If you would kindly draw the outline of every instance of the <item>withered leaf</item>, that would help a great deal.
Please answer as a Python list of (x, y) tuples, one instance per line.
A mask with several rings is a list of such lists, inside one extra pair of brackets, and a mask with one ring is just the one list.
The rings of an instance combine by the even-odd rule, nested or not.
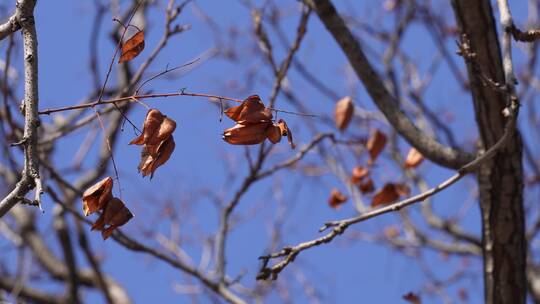
[(278, 121), (278, 125), (281, 131), (281, 135), (283, 136), (287, 136), (288, 141), (291, 147), (291, 149), (295, 149), (295, 145), (293, 141), (292, 133), (288, 127), (286, 123), (283, 119), (279, 119)]
[(150, 179), (153, 178), (154, 173), (156, 169), (162, 165), (169, 159), (173, 152), (175, 148), (175, 142), (173, 136), (171, 136), (157, 145), (145, 145), (141, 153), (141, 161), (139, 165), (138, 169), (141, 173), (143, 177), (150, 175)]
[(369, 168), (361, 166), (355, 166), (352, 171), (351, 182), (352, 184), (359, 185), (362, 180), (369, 175)]
[(130, 142), (129, 144), (144, 145), (144, 144), (155, 145), (167, 139), (174, 131), (176, 127), (176, 122), (164, 115), (157, 109), (150, 109), (147, 113), (145, 120), (143, 124), (143, 131), (141, 135)]
[(348, 200), (348, 197), (341, 193), (338, 189), (334, 188), (331, 192), (330, 197), (328, 201), (329, 206), (333, 208), (337, 208), (339, 207)]
[(414, 293), (410, 292), (404, 295), (403, 294), (403, 299), (413, 304), (421, 304), (421, 300), (419, 296)]
[(110, 200), (104, 209), (103, 212), (95, 223), (92, 225), (91, 230), (97, 230), (102, 232), (103, 239), (107, 239), (113, 232), (117, 228), (123, 225), (129, 221), (134, 216), (121, 200), (115, 197)]
[(240, 124), (246, 125), (249, 124), (254, 124), (262, 122), (268, 122), (272, 120), (272, 115), (271, 110), (266, 108), (258, 95), (251, 95), (243, 101), (241, 105), (230, 108), (225, 111), (225, 114), (234, 121)]
[(378, 130), (375, 130), (370, 136), (366, 145), (366, 147), (370, 155), (370, 159), (369, 162), (370, 164), (374, 162), (379, 155), (383, 150), (387, 142), (387, 136), (382, 132)]
[(106, 177), (86, 190), (83, 194), (82, 198), (83, 202), (83, 210), (85, 217), (105, 207), (106, 203), (112, 198), (113, 181), (111, 177)]
[(119, 59), (118, 63), (120, 63), (132, 60), (142, 52), (145, 46), (144, 35), (144, 31), (139, 31), (126, 41), (122, 46), (121, 51), (121, 55)]
[(375, 189), (374, 183), (372, 179), (370, 178), (369, 178), (365, 180), (360, 182), (360, 183), (358, 186), (360, 191), (364, 194), (373, 192)]
[(340, 131), (344, 131), (348, 126), (354, 113), (354, 105), (350, 96), (346, 96), (337, 102), (335, 108), (335, 122), (337, 127)]
[(263, 142), (267, 137), (267, 130), (272, 126), (272, 122), (260, 122), (262, 123), (244, 125), (242, 124), (237, 124), (230, 128), (225, 130), (223, 134), (223, 138), (227, 143), (235, 145), (250, 145), (259, 144)]
[(424, 159), (423, 155), (417, 150), (413, 147), (409, 150), (405, 162), (405, 168), (415, 168), (421, 164)]
[(402, 196), (408, 196), (410, 193), (410, 188), (404, 184), (388, 183), (384, 185), (385, 186), (374, 194), (371, 205), (373, 207), (381, 205), (385, 205), (393, 202), (397, 200)]
[(267, 131), (267, 135), (266, 133), (268, 140), (274, 144), (280, 143), (282, 136), (281, 128), (279, 126), (279, 125), (274, 124), (268, 128)]

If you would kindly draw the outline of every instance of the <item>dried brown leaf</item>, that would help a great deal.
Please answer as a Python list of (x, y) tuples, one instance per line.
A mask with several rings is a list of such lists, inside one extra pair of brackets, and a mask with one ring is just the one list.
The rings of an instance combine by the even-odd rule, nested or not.
[(252, 95), (247, 98), (243, 101), (241, 105), (227, 109), (225, 112), (226, 115), (234, 121), (240, 124), (244, 125), (251, 124), (255, 124), (263, 122), (268, 122), (272, 120), (272, 115), (271, 110), (266, 108), (258, 95)]
[(371, 207), (372, 206), (373, 207), (381, 205), (385, 205), (393, 202), (399, 199), (399, 195), (396, 190), (395, 184), (391, 183), (386, 183), (383, 188), (376, 192), (372, 199)]
[(173, 152), (175, 148), (175, 142), (172, 134), (169, 138), (162, 142), (158, 145), (145, 145), (141, 153), (141, 161), (138, 168), (141, 173), (143, 177), (150, 175), (150, 178), (153, 178), (154, 173), (156, 169), (162, 165), (169, 159)]
[(348, 197), (341, 193), (338, 189), (334, 188), (331, 192), (330, 197), (328, 201), (329, 206), (333, 208), (338, 208), (348, 200)]
[(387, 142), (387, 136), (382, 132), (378, 130), (375, 130), (370, 136), (366, 145), (366, 147), (370, 155), (370, 159), (369, 162), (370, 164), (374, 162), (385, 147), (385, 146)]
[(358, 186), (360, 191), (365, 194), (368, 193), (372, 193), (375, 189), (374, 183), (372, 179), (370, 178), (367, 179), (361, 182), (360, 183)]
[(230, 128), (225, 130), (223, 134), (223, 138), (227, 143), (235, 145), (250, 145), (259, 144), (263, 142), (267, 137), (267, 129), (272, 126), (272, 122), (261, 122), (261, 123), (245, 125), (241, 124), (237, 124)]
[(144, 31), (139, 31), (126, 41), (122, 46), (121, 51), (121, 55), (119, 59), (118, 63), (120, 63), (132, 60), (142, 52), (145, 46), (144, 35)]
[(414, 293), (410, 292), (404, 295), (403, 294), (403, 299), (413, 304), (421, 304), (421, 300), (419, 296)]
[(373, 207), (381, 205), (385, 205), (393, 202), (397, 200), (402, 196), (406, 196), (410, 195), (410, 189), (406, 184), (386, 183), (383, 188), (376, 192), (376, 193), (373, 197), (371, 206)]
[(105, 207), (106, 203), (112, 198), (113, 181), (111, 177), (107, 177), (85, 190), (82, 197), (83, 203), (83, 210), (85, 217)]
[(281, 131), (281, 135), (283, 136), (287, 136), (288, 141), (291, 147), (291, 149), (295, 149), (296, 146), (295, 145), (293, 141), (293, 138), (291, 130), (288, 127), (286, 123), (283, 119), (279, 119), (277, 123)]
[(350, 96), (346, 96), (337, 102), (335, 108), (335, 121), (336, 125), (339, 130), (344, 131), (348, 126), (354, 113), (354, 105)]
[(369, 168), (361, 166), (355, 166), (352, 171), (351, 182), (352, 184), (359, 185), (362, 180), (366, 177), (369, 176), (370, 170), (369, 172)]
[(406, 167), (404, 168), (415, 168), (419, 166), (422, 162), (424, 159), (423, 155), (413, 147), (409, 150), (409, 151), (406, 158), (404, 166)]
[(282, 135), (281, 129), (279, 126), (279, 125), (274, 124), (268, 128), (267, 131), (267, 136), (268, 140), (274, 144), (278, 143), (281, 141)]
[(102, 232), (103, 239), (107, 239), (113, 232), (117, 228), (123, 225), (129, 221), (134, 216), (121, 200), (115, 197), (110, 200), (107, 204), (102, 213), (98, 219), (92, 226), (91, 230), (97, 230)]

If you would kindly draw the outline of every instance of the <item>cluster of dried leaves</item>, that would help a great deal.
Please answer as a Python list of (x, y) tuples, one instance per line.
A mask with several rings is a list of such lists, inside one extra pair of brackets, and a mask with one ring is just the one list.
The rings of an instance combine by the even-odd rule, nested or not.
[(129, 144), (142, 145), (141, 160), (138, 169), (143, 177), (150, 175), (151, 179), (154, 173), (157, 168), (165, 163), (170, 157), (175, 148), (175, 142), (172, 134), (176, 128), (176, 122), (164, 115), (158, 109), (150, 109), (147, 113), (143, 126), (143, 131), (140, 136), (132, 140)]
[(117, 228), (128, 222), (133, 216), (133, 215), (120, 199), (112, 196), (113, 181), (111, 177), (107, 177), (87, 189), (83, 194), (83, 210), (85, 217), (96, 212), (101, 212), (100, 216), (92, 226), (91, 229), (101, 231), (103, 239), (107, 239), (113, 232)]
[[(410, 189), (406, 184), (387, 182), (383, 187), (376, 191), (375, 183), (370, 175), (373, 166), (378, 157), (384, 149), (388, 140), (386, 135), (379, 130), (373, 130), (365, 146), (370, 158), (365, 166), (359, 165), (353, 168), (350, 181), (353, 185), (357, 186), (361, 193), (372, 195), (371, 207), (374, 207), (389, 204), (399, 199), (410, 195)], [(336, 127), (341, 131), (345, 131), (349, 125), (354, 113), (354, 105), (351, 97), (347, 96), (337, 102), (335, 108), (335, 119)], [(408, 169), (415, 168), (423, 161), (423, 156), (416, 149), (411, 148), (405, 160), (404, 167)], [(328, 202), (330, 207), (336, 208), (343, 204), (347, 201), (348, 197), (335, 188), (331, 192)]]
[(286, 136), (292, 149), (296, 147), (293, 141), (292, 134), (285, 121), (281, 119), (276, 122), (273, 121), (272, 111), (265, 106), (258, 95), (252, 95), (247, 98), (238, 106), (227, 109), (225, 113), (229, 118), (236, 122), (234, 126), (228, 129), (223, 132), (223, 138), (227, 143), (235, 145), (250, 145), (259, 144), (263, 142), (267, 139), (274, 144), (281, 142), (282, 136)]

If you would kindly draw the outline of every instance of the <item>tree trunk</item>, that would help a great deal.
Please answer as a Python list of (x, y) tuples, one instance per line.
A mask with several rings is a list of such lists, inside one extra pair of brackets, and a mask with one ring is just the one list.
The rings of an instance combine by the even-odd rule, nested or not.
[[(523, 203), (523, 189), (522, 146), (520, 133), (517, 129), (514, 136), (503, 149), (499, 150), (496, 156), (484, 163), (478, 171), (479, 196), (482, 219), (485, 295), (485, 303), (525, 303), (527, 289), (525, 272), (526, 258), (526, 249)], [(454, 0), (453, 5), (456, 18), (462, 37), (462, 46), (468, 47), (470, 51), (464, 55), (466, 60), (476, 119), (480, 134), (481, 149), (487, 150), (502, 136), (505, 122), (502, 112), (505, 107), (505, 94), (483, 79), (487, 78), (496, 83), (505, 84), (499, 43), (492, 8), (488, 0)]]

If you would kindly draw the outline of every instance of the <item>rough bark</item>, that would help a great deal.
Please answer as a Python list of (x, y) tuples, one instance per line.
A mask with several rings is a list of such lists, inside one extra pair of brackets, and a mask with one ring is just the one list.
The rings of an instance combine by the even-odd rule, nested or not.
[[(485, 303), (525, 303), (527, 286), (525, 273), (526, 257), (526, 244), (524, 232), (522, 145), (520, 134), (517, 129), (515, 135), (504, 148), (500, 150), (496, 156), (482, 165), (477, 174), (482, 223), (485, 293)], [(485, 150), (491, 146), (502, 136), (505, 123), (505, 119), (502, 113), (506, 105), (505, 91), (496, 88), (494, 83), (504, 84), (505, 80), (498, 37), (492, 8), (489, 1), (453, 0), (453, 6), (457, 23), (464, 38), (462, 42), (469, 47), (470, 53), (465, 55), (476, 120), (480, 136), (481, 149)]]

